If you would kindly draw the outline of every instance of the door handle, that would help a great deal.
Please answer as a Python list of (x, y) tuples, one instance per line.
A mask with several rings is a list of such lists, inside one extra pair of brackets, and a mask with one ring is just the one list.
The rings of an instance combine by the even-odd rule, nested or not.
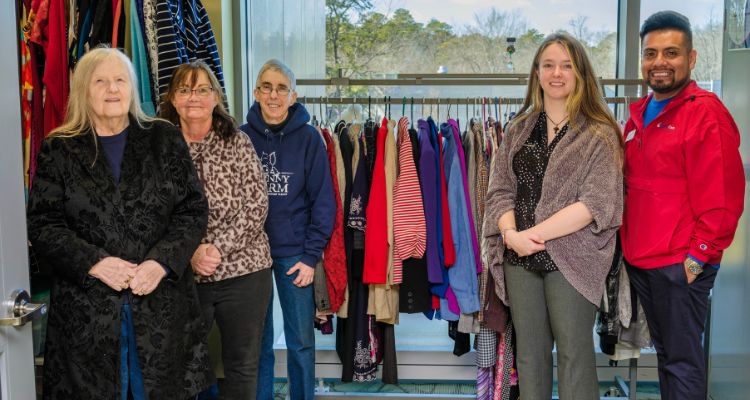
[(18, 289), (13, 291), (9, 299), (3, 302), (6, 309), (8, 317), (0, 318), (0, 326), (22, 326), (31, 321), (39, 318), (47, 312), (47, 305), (44, 303), (31, 303), (29, 293), (22, 289)]

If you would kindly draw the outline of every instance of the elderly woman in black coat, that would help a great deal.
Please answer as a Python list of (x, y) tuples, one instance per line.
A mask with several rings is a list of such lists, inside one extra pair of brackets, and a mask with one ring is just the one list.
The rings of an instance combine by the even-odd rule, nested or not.
[(46, 341), (43, 395), (45, 399), (187, 399), (211, 383), (205, 339), (206, 326), (200, 314), (190, 261), (207, 225), (207, 204), (181, 132), (166, 121), (150, 119), (140, 110), (135, 73), (128, 58), (116, 49), (97, 48), (82, 57), (73, 75), (65, 122), (44, 141), (28, 206), (28, 237), (39, 260), (53, 275)]

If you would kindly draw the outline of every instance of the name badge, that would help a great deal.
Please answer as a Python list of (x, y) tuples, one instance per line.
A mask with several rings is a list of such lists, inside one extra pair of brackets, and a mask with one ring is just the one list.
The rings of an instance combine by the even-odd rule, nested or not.
[(627, 142), (631, 140), (635, 137), (636, 130), (634, 129), (628, 133), (625, 139), (625, 142)]

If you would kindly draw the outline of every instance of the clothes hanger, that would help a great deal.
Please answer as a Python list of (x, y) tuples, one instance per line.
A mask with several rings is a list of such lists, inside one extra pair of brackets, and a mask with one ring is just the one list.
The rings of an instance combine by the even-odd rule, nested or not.
[(310, 110), (312, 113), (312, 117), (310, 121), (310, 124), (315, 127), (318, 128), (320, 127), (320, 123), (317, 116), (317, 111), (315, 106), (315, 102), (313, 98), (310, 99), (311, 105)]
[(481, 109), (482, 117), (482, 128), (483, 138), (485, 141), (487, 136), (486, 125), (486, 108), (485, 110), (486, 102), (486, 98), (482, 96), (482, 105)]
[(441, 121), (440, 116), (440, 98), (437, 98), (436, 102), (437, 110), (436, 117), (437, 115), (437, 121), (438, 125)]
[(467, 131), (471, 129), (471, 121), (469, 117), (469, 99), (467, 96), (466, 101), (465, 109), (466, 115), (467, 127)]
[(388, 96), (388, 100), (389, 106), (388, 111), (389, 119), (391, 119), (392, 113), (391, 115), (393, 103), (392, 98), (392, 96)]
[(404, 118), (406, 115), (405, 111), (406, 105), (406, 98), (405, 95), (402, 99), (402, 110), (401, 114)]
[(368, 95), (368, 117), (366, 121), (366, 123), (368, 123), (372, 122), (371, 111), (371, 96)]
[(410, 113), (411, 117), (410, 124), (411, 122), (410, 128), (414, 129), (414, 99), (415, 98), (411, 97), (411, 106)]
[(500, 101), (499, 97), (495, 97), (494, 99), (495, 103), (494, 102), (495, 115), (495, 119), (496, 123), (498, 123), (500, 122), (499, 113), (499, 105)]
[(318, 104), (319, 111), (321, 122), (321, 128), (327, 128), (326, 123), (327, 123), (324, 112), (323, 113), (324, 108), (323, 97), (321, 96), (319, 100), (320, 100)]

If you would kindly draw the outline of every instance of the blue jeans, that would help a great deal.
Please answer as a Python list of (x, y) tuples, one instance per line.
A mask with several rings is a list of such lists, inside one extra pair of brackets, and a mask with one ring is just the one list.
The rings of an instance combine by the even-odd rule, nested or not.
[[(300, 260), (301, 256), (273, 258), (273, 270), (283, 316), (285, 337), (287, 350), (287, 372), (290, 398), (297, 400), (307, 399), (312, 400), (314, 396), (315, 376), (314, 305), (313, 284), (301, 289), (292, 283), (298, 274), (286, 275), (287, 271)], [(273, 400), (274, 365), (275, 361), (273, 349), (274, 336), (273, 331), (273, 301), (269, 302), (261, 346), (261, 351), (257, 390), (257, 400)]]
[(128, 400), (128, 391), (130, 391), (131, 399), (136, 400), (145, 400), (146, 398), (141, 369), (139, 364), (130, 304), (126, 303), (122, 305), (121, 318), (120, 348), (121, 364), (120, 374), (121, 378), (121, 400)]

